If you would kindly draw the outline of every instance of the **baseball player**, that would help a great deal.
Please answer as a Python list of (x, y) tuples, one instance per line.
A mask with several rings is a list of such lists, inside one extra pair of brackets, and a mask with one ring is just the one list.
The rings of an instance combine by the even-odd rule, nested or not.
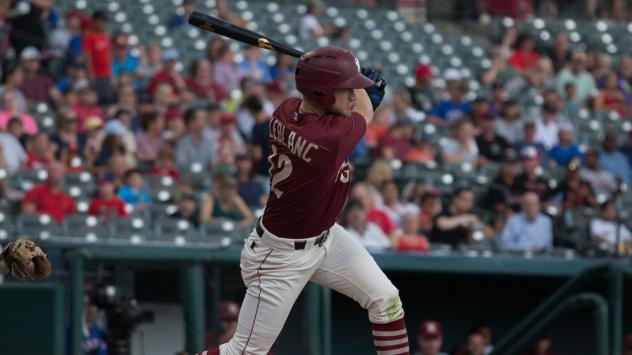
[(377, 265), (368, 252), (335, 221), (347, 197), (351, 176), (351, 167), (347, 158), (364, 134), (368, 123), (372, 120), (374, 110), (382, 100), (384, 93), (374, 82), (382, 80), (379, 74), (368, 69), (361, 70), (358, 59), (348, 50), (332, 47), (324, 47), (307, 52), (299, 59), (295, 75), (296, 87), (303, 94), (303, 99), (291, 98), (283, 101), (276, 110), (270, 123), (270, 171), (270, 196), (262, 217), (257, 222), (254, 230), (245, 241), (240, 266), (247, 291), (241, 307), (236, 333), (231, 340), (217, 348), (207, 350), (198, 355), (264, 355), (269, 351), (280, 332), (296, 299), (308, 281), (329, 287), (355, 300), (367, 310), (377, 354), (385, 355), (410, 354), (403, 310), (398, 291)]

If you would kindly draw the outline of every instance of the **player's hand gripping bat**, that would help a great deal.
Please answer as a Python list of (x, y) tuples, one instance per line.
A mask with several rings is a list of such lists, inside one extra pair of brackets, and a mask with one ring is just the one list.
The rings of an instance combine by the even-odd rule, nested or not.
[[(255, 32), (232, 24), (212, 16), (201, 13), (197, 11), (193, 11), (188, 20), (189, 24), (204, 30), (215, 33), (250, 45), (265, 49), (274, 51), (297, 58), (301, 57), (304, 53), (288, 45), (266, 37), (263, 35)], [(383, 92), (386, 85), (386, 80), (382, 79), (375, 84)]]

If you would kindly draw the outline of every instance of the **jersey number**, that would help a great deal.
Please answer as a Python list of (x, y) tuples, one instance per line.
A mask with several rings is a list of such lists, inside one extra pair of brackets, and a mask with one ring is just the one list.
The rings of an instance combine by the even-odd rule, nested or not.
[[(275, 187), (278, 183), (286, 179), (291, 175), (292, 171), (292, 164), (290, 158), (286, 155), (282, 154), (278, 155), (278, 159), (275, 165), (273, 158), (277, 157), (277, 148), (274, 144), (270, 145), (272, 153), (269, 157), (268, 161), (270, 165), (269, 172), (270, 177), (271, 175), (271, 190), (276, 196), (278, 198), (282, 197), (283, 192), (279, 189)], [(275, 167), (281, 169), (280, 171), (273, 175), (272, 171)]]

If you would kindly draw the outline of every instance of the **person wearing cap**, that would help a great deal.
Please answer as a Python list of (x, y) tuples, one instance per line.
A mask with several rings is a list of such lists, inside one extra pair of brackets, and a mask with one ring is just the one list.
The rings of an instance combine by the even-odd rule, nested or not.
[(123, 218), (129, 215), (125, 208), (125, 201), (115, 193), (114, 178), (111, 174), (102, 174), (97, 180), (98, 190), (94, 197), (90, 200), (90, 204), (88, 210), (88, 214), (95, 216), (102, 217), (104, 222), (108, 222), (116, 218)]
[(515, 214), (510, 217), (502, 230), (498, 239), (498, 246), (501, 251), (520, 251), (543, 252), (550, 251), (553, 246), (552, 224), (551, 219), (540, 211), (541, 206), (539, 196), (534, 192), (527, 192), (522, 195), (521, 208), (521, 212)]
[(52, 161), (48, 166), (46, 183), (35, 186), (26, 192), (22, 201), (22, 213), (36, 214), (47, 214), (58, 223), (61, 223), (65, 216), (76, 212), (76, 207), (75, 200), (64, 192), (62, 184), (65, 168), (62, 164), (56, 161)]
[(471, 102), (465, 98), (466, 86), (460, 71), (454, 68), (450, 68), (445, 71), (444, 77), (448, 99), (437, 102), (433, 107), (430, 112), (429, 122), (441, 127), (447, 127), (454, 121), (471, 112)]
[(237, 191), (237, 183), (232, 175), (221, 172), (214, 175), (211, 182), (212, 188), (212, 192), (202, 203), (202, 209), (200, 219), (202, 223), (220, 220), (227, 220), (235, 222), (240, 226), (245, 226), (253, 223), (255, 219), (251, 211), (247, 206), (243, 199), (239, 195)]
[(107, 31), (107, 14), (103, 11), (98, 10), (93, 12), (91, 29), (83, 35), (82, 44), (82, 49), (87, 67), (89, 80), (93, 81), (98, 95), (99, 102), (103, 104), (107, 104), (112, 102), (114, 93), (110, 81), (112, 74), (112, 60), (111, 53), (112, 45), (110, 37)]
[(513, 144), (513, 148), (520, 154), (524, 148), (529, 147), (535, 148), (536, 153), (542, 166), (547, 166), (549, 157), (548, 156), (548, 151), (542, 143), (536, 142), (535, 138), (536, 136), (536, 125), (535, 121), (531, 120), (526, 120), (522, 125), (522, 131), (519, 140)]
[(559, 126), (559, 133), (558, 131), (559, 140), (558, 144), (549, 151), (550, 162), (555, 162), (559, 166), (566, 166), (571, 159), (576, 158), (583, 159), (583, 155), (576, 144), (573, 141), (573, 126), (567, 122), (562, 122)]
[(489, 211), (498, 214), (505, 214), (510, 212), (510, 207), (514, 207), (519, 200), (519, 188), (516, 182), (518, 168), (517, 164), (519, 160), (517, 152), (509, 147), (503, 153), (499, 173), (490, 184), (483, 200), (483, 207)]
[(167, 83), (171, 88), (173, 94), (179, 98), (187, 98), (188, 93), (185, 81), (184, 79), (177, 69), (178, 60), (180, 59), (180, 54), (175, 48), (169, 48), (162, 52), (161, 58), (163, 65), (162, 69), (153, 76), (147, 88), (149, 95), (153, 96), (157, 86), (162, 83)]
[(55, 89), (53, 80), (47, 75), (41, 71), (41, 59), (42, 59), (40, 51), (34, 47), (26, 47), (20, 54), (20, 67), (23, 71), (24, 77), (19, 88), (26, 98), (26, 99), (39, 102), (48, 102), (49, 98), (53, 96), (58, 96), (59, 92)]
[(105, 135), (103, 139), (102, 144), (95, 161), (94, 162), (94, 167), (105, 167), (112, 155), (121, 154), (128, 159), (133, 158), (126, 150), (124, 142), (124, 137), (128, 131), (126, 127), (118, 120), (113, 119), (113, 120), (108, 121), (103, 130)]
[(426, 320), (421, 322), (419, 329), (419, 333), (417, 337), (417, 343), (418, 351), (413, 355), (446, 355), (448, 354), (440, 351), (443, 343), (442, 327), (440, 322), (433, 320)]
[(484, 161), (498, 162), (502, 160), (504, 153), (510, 146), (505, 139), (496, 133), (495, 119), (488, 113), (479, 118), (479, 126), (480, 132), (476, 139), (477, 144), (480, 157), (484, 159)]
[(539, 172), (540, 166), (540, 157), (537, 149), (532, 146), (525, 146), (519, 153), (522, 163), (521, 170), (521, 174), (517, 176), (515, 181), (519, 193), (522, 194), (528, 191), (535, 192), (539, 197), (541, 201), (548, 201), (552, 196), (552, 192), (548, 184), (547, 180), (540, 176)]
[(194, 194), (190, 191), (181, 191), (176, 194), (174, 201), (176, 203), (177, 209), (174, 213), (169, 214), (169, 218), (184, 219), (191, 223), (193, 226), (198, 227), (200, 223), (200, 212), (198, 206), (197, 200)]
[(432, 70), (430, 66), (426, 64), (418, 64), (414, 71), (415, 84), (407, 88), (409, 92), (412, 104), (415, 109), (419, 111), (428, 112), (432, 109), (432, 107), (436, 100), (434, 89), (432, 85)]
[(523, 123), (520, 119), (521, 111), (520, 107), (514, 99), (507, 99), (501, 102), (499, 116), (496, 120), (495, 127), (496, 133), (507, 141), (510, 145), (514, 145), (521, 140), (523, 133)]
[(580, 172), (582, 170), (581, 165), (581, 160), (578, 158), (573, 158), (567, 163), (564, 177), (553, 192), (553, 195), (561, 196), (561, 201), (560, 208), (562, 211), (574, 208), (593, 208), (598, 206), (596, 197), (589, 182), (582, 179)]
[(199, 163), (206, 167), (210, 167), (213, 161), (218, 161), (216, 154), (215, 143), (208, 134), (204, 134), (204, 128), (206, 124), (207, 114), (202, 108), (196, 107), (187, 109), (184, 115), (184, 122), (187, 128), (187, 133), (178, 140), (175, 149), (175, 161), (177, 166), (183, 166), (190, 165), (194, 163)]
[(579, 102), (583, 102), (589, 97), (594, 95), (596, 88), (595, 81), (593, 77), (586, 69), (587, 56), (585, 52), (574, 52), (571, 57), (570, 66), (564, 68), (559, 71), (556, 80), (556, 89), (559, 95), (564, 95), (564, 90), (566, 83), (571, 82), (575, 84), (577, 92), (577, 99)]

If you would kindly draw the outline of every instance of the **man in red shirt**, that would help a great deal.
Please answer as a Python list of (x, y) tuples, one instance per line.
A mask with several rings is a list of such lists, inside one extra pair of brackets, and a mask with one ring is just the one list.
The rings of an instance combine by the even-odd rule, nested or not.
[(398, 291), (359, 242), (335, 221), (347, 198), (352, 169), (347, 158), (363, 136), (376, 108), (381, 102), (384, 92), (376, 83), (383, 80), (379, 74), (370, 70), (361, 70), (358, 59), (350, 52), (341, 48), (325, 47), (307, 52), (299, 59), (295, 77), (297, 88), (303, 95), (303, 99), (291, 98), (283, 101), (274, 113), (270, 125), (270, 196), (261, 219), (257, 221), (256, 227), (246, 240), (241, 256), (242, 277), (248, 288), (240, 311), (236, 334), (226, 343), (215, 349), (204, 351), (201, 355), (264, 355), (269, 351), (280, 332), (296, 299), (308, 281), (329, 287), (355, 300), (368, 311), (374, 343), (378, 354), (409, 354), (408, 339), (404, 319), (404, 313)]
[(46, 214), (52, 217), (57, 223), (61, 223), (64, 217), (75, 212), (75, 202), (73, 198), (65, 193), (62, 187), (62, 181), (65, 170), (64, 166), (58, 161), (49, 162), (48, 169), (48, 178), (46, 184), (35, 186), (25, 194), (22, 203), (22, 213), (31, 213)]
[(103, 217), (105, 223), (113, 219), (119, 217), (127, 217), (128, 213), (125, 209), (125, 203), (119, 196), (114, 193), (114, 180), (113, 176), (108, 174), (101, 176), (98, 180), (98, 195), (92, 199), (88, 210), (88, 214)]
[(107, 16), (105, 12), (101, 11), (94, 11), (92, 18), (92, 29), (84, 34), (82, 41), (82, 49), (88, 69), (88, 78), (93, 81), (101, 104), (107, 104), (114, 102), (114, 92), (110, 81), (112, 75), (111, 40), (109, 35), (106, 31), (107, 23)]
[(156, 73), (149, 84), (147, 89), (150, 96), (153, 96), (154, 92), (159, 84), (166, 83), (170, 85), (173, 94), (179, 97), (187, 93), (187, 89), (185, 80), (176, 68), (180, 55), (178, 51), (174, 49), (166, 49), (162, 54), (161, 58), (163, 62), (163, 69)]

